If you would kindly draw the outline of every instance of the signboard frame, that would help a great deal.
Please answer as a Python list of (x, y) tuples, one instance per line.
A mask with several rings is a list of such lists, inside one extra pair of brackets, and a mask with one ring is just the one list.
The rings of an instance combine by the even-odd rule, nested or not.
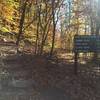
[(100, 35), (75, 35), (74, 40), (74, 52), (82, 53), (95, 52), (100, 52)]

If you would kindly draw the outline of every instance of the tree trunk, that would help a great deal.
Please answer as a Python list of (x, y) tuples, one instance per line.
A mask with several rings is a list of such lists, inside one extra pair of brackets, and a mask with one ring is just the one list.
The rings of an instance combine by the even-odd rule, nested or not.
[(19, 48), (19, 43), (22, 35), (24, 22), (25, 18), (25, 14), (27, 3), (28, 0), (26, 0), (23, 6), (22, 11), (21, 18), (20, 18), (19, 31), (16, 43), (17, 47), (17, 51), (20, 51), (18, 50)]
[(55, 16), (54, 8), (55, 0), (52, 0), (52, 14), (53, 26), (53, 30), (52, 41), (52, 45), (50, 53), (50, 56), (54, 55), (53, 54), (55, 42), (56, 29)]

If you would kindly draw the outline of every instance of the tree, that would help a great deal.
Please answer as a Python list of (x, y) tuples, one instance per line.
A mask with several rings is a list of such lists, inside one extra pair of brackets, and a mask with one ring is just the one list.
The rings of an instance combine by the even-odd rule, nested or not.
[(18, 6), (18, 2), (16, 2), (13, 0), (0, 0), (0, 27), (1, 25), (0, 30), (4, 32), (16, 31), (17, 32), (18, 27), (17, 29), (18, 25), (17, 27), (18, 22), (17, 24), (18, 20), (17, 22), (18, 18), (18, 15), (17, 10)]
[[(50, 56), (54, 55), (53, 54), (55, 43), (56, 29), (57, 23), (59, 19), (60, 8), (62, 5), (64, 1), (63, 0), (59, 1), (59, 0), (58, 1), (54, 0), (51, 1), (52, 13), (52, 21), (53, 25), (52, 36), (52, 43), (51, 47)], [(56, 16), (57, 14), (57, 18)]]
[(19, 46), (20, 39), (23, 31), (23, 27), (25, 18), (25, 13), (28, 0), (25, 0), (25, 1), (22, 8), (22, 12), (20, 20), (19, 31), (16, 43), (17, 46)]

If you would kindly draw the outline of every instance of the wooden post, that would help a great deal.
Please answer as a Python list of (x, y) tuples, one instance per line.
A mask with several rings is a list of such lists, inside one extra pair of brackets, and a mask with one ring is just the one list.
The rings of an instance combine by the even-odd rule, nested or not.
[(75, 53), (74, 57), (75, 55), (74, 62), (74, 74), (77, 75), (78, 67), (78, 53), (76, 51)]

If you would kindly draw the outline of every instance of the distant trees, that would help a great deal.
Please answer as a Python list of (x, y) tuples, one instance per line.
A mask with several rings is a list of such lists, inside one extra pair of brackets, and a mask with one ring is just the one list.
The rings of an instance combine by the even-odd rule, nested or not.
[[(23, 31), (24, 26), (26, 26), (23, 24), (26, 24), (25, 21), (27, 17), (24, 16), (27, 15), (28, 12), (26, 11), (29, 9), (31, 9), (31, 10), (29, 10), (30, 13), (31, 11), (32, 10), (31, 8), (33, 7), (31, 6), (33, 6), (35, 10), (34, 9), (34, 14), (33, 18), (35, 19), (34, 22), (32, 21), (33, 22), (28, 25), (29, 28), (31, 25), (32, 24), (38, 26), (36, 27), (36, 31), (35, 34), (36, 32), (35, 48), (35, 52), (36, 54), (40, 54), (41, 55), (43, 53), (45, 44), (48, 44), (48, 40), (47, 39), (49, 34), (51, 34), (51, 46), (52, 44), (51, 48), (50, 55), (52, 55), (54, 47), (55, 39), (56, 27), (58, 20), (58, 19), (60, 8), (63, 2), (63, 0), (61, 1), (51, 0), (49, 3), (47, 0), (43, 1), (42, 0), (40, 1), (36, 0), (38, 1), (34, 1), (36, 3), (33, 3), (33, 5), (30, 5), (33, 1), (31, 1), (31, 2), (26, 0), (26, 1), (20, 4), (23, 4), (19, 6), (21, 6), (21, 14), (19, 27), (19, 31), (16, 43), (18, 47), (19, 45), (19, 44)], [(53, 30), (50, 30), (51, 29)]]
[[(38, 16), (37, 21), (37, 31), (35, 49), (35, 53), (39, 53), (40, 55), (43, 54), (44, 48), (46, 44), (49, 44), (48, 40), (49, 41), (51, 41), (50, 45), (51, 45), (50, 55), (52, 55), (52, 54), (54, 50), (55, 41), (56, 29), (57, 23), (59, 19), (59, 14), (61, 5), (63, 4), (63, 0), (59, 1), (60, 0), (56, 1), (58, 0), (52, 0), (49, 2), (46, 0), (45, 1), (41, 1), (38, 5), (37, 3), (37, 10), (36, 14), (37, 12), (37, 18)], [(49, 40), (46, 39), (50, 37), (48, 36), (51, 36), (51, 39)]]
[[(73, 45), (73, 41), (74, 35), (79, 34), (83, 35), (84, 34), (99, 34), (100, 25), (99, 22), (99, 16), (100, 18), (99, 9), (97, 12), (97, 6), (99, 3), (99, 1), (97, 5), (97, 1), (93, 0), (47, 0), (4, 0), (0, 0), (0, 30), (4, 32), (4, 31), (8, 32), (15, 32), (17, 33), (16, 38), (16, 43), (20, 48), (20, 43), (24, 42), (24, 40), (27, 40), (32, 43), (32, 45), (35, 49), (35, 54), (37, 54), (42, 55), (46, 50), (52, 56), (55, 49), (53, 48), (60, 48), (65, 49), (69, 51), (72, 51)], [(61, 45), (59, 45), (59, 47), (57, 42), (58, 40)]]
[[(93, 0), (66, 0), (65, 3), (66, 4), (62, 7), (61, 12), (60, 24), (61, 32), (61, 42), (63, 43), (62, 48), (68, 50), (68, 51), (72, 51), (73, 45), (73, 39), (74, 35), (78, 34), (79, 35), (94, 34), (98, 32), (96, 32), (96, 28), (97, 12), (97, 1)], [(97, 22), (98, 24), (98, 21)]]
[(13, 0), (0, 0), (0, 30), (3, 31), (8, 32), (15, 31), (18, 29), (17, 26), (18, 28), (17, 24), (19, 23), (16, 22), (18, 17), (17, 9), (18, 5), (18, 3)]

